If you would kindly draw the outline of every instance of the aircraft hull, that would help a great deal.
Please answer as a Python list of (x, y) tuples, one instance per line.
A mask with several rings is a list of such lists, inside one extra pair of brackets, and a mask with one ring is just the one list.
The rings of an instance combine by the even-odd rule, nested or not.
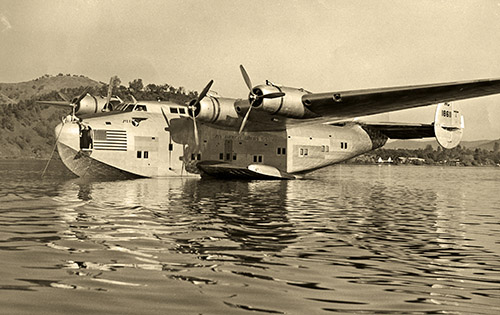
[(79, 177), (83, 178), (102, 179), (129, 179), (140, 178), (141, 176), (122, 170), (92, 158), (88, 152), (75, 150), (65, 144), (58, 142), (57, 146), (60, 157), (65, 166), (73, 173)]

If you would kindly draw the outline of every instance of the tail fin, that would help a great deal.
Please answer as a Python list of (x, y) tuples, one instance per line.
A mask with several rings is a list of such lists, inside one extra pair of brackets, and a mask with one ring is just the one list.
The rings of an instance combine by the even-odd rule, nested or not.
[(452, 104), (448, 103), (440, 103), (437, 107), (435, 117), (434, 126), (435, 136), (437, 141), (443, 148), (450, 149), (456, 147), (460, 142), (463, 134), (464, 124), (464, 120), (463, 116), (458, 109), (454, 109)]

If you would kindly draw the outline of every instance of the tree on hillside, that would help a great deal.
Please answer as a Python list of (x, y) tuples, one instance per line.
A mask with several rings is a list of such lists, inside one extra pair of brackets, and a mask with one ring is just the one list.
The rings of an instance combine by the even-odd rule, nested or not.
[(135, 92), (138, 92), (143, 90), (144, 86), (142, 80), (143, 79), (135, 79), (131, 82), (129, 82), (129, 88)]

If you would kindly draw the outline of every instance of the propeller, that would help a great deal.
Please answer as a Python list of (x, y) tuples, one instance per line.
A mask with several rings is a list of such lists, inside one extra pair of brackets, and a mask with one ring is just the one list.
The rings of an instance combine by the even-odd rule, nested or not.
[(85, 97), (90, 89), (90, 87), (87, 87), (82, 94), (78, 97), (74, 99), (73, 100), (70, 105), (73, 107), (72, 111), (72, 115), (74, 118), (75, 114), (76, 108), (79, 107), (79, 104), (81, 100)]
[(61, 92), (58, 92), (58, 95), (65, 101), (37, 101), (37, 103), (49, 105), (61, 106), (68, 107), (72, 107), (72, 115), (75, 116), (76, 107), (80, 106), (79, 105), (79, 102), (85, 97), (90, 89), (90, 87), (87, 87), (81, 95), (70, 100), (68, 96)]
[(107, 93), (106, 101), (105, 105), (103, 109), (103, 111), (109, 111), (111, 106), (110, 105), (111, 96), (113, 87), (112, 85), (113, 81), (113, 77), (111, 77), (110, 80)]
[(65, 101), (69, 103), (70, 103), (70, 98), (66, 97), (68, 96), (63, 93), (59, 91), (60, 92), (57, 92), (60, 97)]
[(199, 140), (198, 131), (196, 120), (196, 112), (198, 109), (199, 104), (200, 106), (200, 101), (204, 98), (210, 89), (214, 81), (212, 79), (205, 87), (199, 95), (197, 99), (190, 102), (188, 108), (190, 110), (192, 119), (193, 121), (194, 133), (196, 146), (200, 145), (199, 144)]
[(243, 65), (240, 65), (240, 69), (244, 80), (250, 92), (249, 97), (250, 106), (244, 117), (241, 125), (239, 131), (239, 135), (243, 131), (249, 116), (252, 108), (258, 106), (253, 104), (259, 104), (264, 98), (270, 99), (277, 98), (285, 96), (285, 93), (281, 92), (276, 92), (272, 93), (264, 94), (261, 89), (257, 88), (253, 88), (251, 80)]

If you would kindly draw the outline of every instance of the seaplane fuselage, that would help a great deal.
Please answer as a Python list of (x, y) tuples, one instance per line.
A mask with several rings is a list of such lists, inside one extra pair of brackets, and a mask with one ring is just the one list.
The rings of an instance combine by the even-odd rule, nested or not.
[[(72, 172), (81, 177), (162, 177), (212, 175), (227, 177), (261, 177), (248, 171), (250, 165), (264, 177), (293, 178), (298, 174), (337, 163), (382, 146), (388, 138), (381, 135), (371, 135), (358, 124), (339, 126), (320, 124), (286, 127), (281, 130), (255, 131), (245, 131), (239, 133), (228, 125), (221, 127), (198, 121), (199, 141), (196, 145), (193, 123), (187, 106), (166, 102), (140, 102), (136, 104), (125, 104), (114, 111), (80, 119), (73, 119), (69, 116), (56, 127), (57, 145), (59, 154), (64, 163)], [(241, 119), (233, 125), (241, 123)]]

